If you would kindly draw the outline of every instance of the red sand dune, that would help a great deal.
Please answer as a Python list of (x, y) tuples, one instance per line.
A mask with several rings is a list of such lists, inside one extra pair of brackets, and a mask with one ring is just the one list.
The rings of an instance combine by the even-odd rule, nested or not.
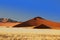
[(5, 18), (0, 18), (0, 27), (11, 27), (15, 25), (22, 23), (11, 19)]
[(0, 27), (13, 27), (15, 25), (20, 24), (20, 22), (0, 22)]
[(49, 20), (47, 20), (43, 18), (39, 17), (36, 17), (32, 19), (22, 23), (14, 26), (15, 27), (25, 27), (32, 26), (36, 26), (36, 27), (42, 24), (43, 24), (50, 27), (51, 28), (56, 29), (60, 29), (60, 23), (51, 21)]

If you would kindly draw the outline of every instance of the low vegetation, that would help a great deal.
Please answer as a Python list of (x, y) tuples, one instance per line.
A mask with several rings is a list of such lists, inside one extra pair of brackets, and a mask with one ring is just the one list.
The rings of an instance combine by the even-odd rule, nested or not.
[[(56, 30), (48, 29), (34, 29), (36, 30), (32, 29), (26, 29), (14, 28), (0, 28), (0, 40), (60, 40), (60, 30)], [(2, 30), (3, 30), (3, 31), (2, 32)]]

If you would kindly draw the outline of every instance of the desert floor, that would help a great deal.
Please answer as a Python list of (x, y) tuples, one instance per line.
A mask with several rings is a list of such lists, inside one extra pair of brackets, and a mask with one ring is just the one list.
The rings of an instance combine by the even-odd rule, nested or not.
[(50, 29), (30, 29), (18, 28), (0, 28), (0, 40), (60, 40), (60, 30)]

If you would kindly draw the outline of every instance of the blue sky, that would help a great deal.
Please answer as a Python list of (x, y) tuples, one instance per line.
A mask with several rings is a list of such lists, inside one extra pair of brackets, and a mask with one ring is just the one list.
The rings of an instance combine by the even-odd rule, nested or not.
[(60, 22), (60, 0), (0, 0), (0, 19), (1, 17), (4, 18), (9, 18), (20, 21), (25, 21), (35, 17), (38, 16), (42, 17), (46, 19), (58, 22)]

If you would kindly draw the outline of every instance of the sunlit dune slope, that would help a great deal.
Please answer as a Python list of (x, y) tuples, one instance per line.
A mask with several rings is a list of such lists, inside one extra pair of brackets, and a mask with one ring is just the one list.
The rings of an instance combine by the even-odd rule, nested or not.
[(3, 26), (8, 27), (13, 27), (15, 25), (20, 24), (20, 22), (0, 22), (0, 27), (5, 27)]
[(36, 27), (42, 25), (43, 24), (51, 28), (52, 29), (60, 29), (60, 23), (51, 21), (49, 20), (47, 20), (41, 17), (36, 17), (32, 19), (22, 23), (22, 24), (15, 25), (14, 27), (22, 27), (35, 26)]
[(0, 18), (0, 28), (2, 25), (2, 27), (6, 26), (4, 27), (11, 27), (15, 25), (22, 23), (15, 20), (13, 20), (9, 18)]

